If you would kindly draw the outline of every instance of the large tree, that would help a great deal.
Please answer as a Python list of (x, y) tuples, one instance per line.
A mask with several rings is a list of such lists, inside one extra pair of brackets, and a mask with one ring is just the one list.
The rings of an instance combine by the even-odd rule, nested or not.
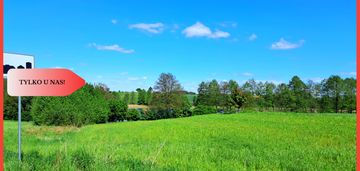
[(231, 98), (234, 105), (237, 109), (237, 112), (239, 112), (241, 107), (243, 106), (246, 101), (246, 99), (245, 95), (241, 92), (240, 88), (237, 88), (231, 91)]
[(163, 118), (176, 117), (182, 115), (183, 111), (187, 110), (188, 106), (188, 102), (186, 102), (183, 93), (184, 92), (180, 84), (176, 78), (175, 76), (170, 73), (162, 73), (156, 83), (154, 87), (153, 99), (150, 105), (151, 108), (156, 110), (159, 116), (157, 117)]
[(344, 92), (343, 89), (344, 87), (343, 80), (341, 77), (337, 76), (330, 76), (324, 83), (323, 87), (324, 97), (325, 98), (329, 98), (332, 104), (333, 109), (337, 114), (340, 110), (342, 101), (342, 97), (341, 97)]
[(307, 90), (306, 84), (297, 76), (294, 76), (290, 81), (288, 87), (289, 85), (289, 90), (291, 91), (291, 95), (292, 97), (290, 103), (291, 111), (298, 112), (302, 112), (306, 111), (308, 99), (310, 96)]
[(195, 102), (196, 107), (198, 105), (209, 105), (209, 84), (203, 81), (203, 82), (200, 83), (198, 89), (198, 95)]
[(209, 85), (209, 103), (211, 106), (215, 106), (217, 108), (220, 104), (220, 88), (219, 84), (216, 80), (212, 80), (208, 85)]
[(343, 86), (344, 92), (344, 96), (342, 105), (342, 109), (347, 111), (348, 113), (352, 113), (355, 109), (356, 111), (356, 80), (353, 78), (345, 78), (343, 82), (344, 88)]
[(138, 95), (138, 99), (137, 104), (142, 105), (146, 104), (146, 94), (147, 96), (146, 91), (147, 90), (138, 88), (136, 90)]

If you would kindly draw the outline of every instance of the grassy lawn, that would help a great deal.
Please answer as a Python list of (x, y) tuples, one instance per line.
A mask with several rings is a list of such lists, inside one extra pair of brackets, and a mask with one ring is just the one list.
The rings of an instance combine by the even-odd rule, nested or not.
[(86, 126), (81, 128), (69, 127), (56, 127), (34, 126), (30, 123), (23, 122), (23, 163), (19, 166), (17, 160), (17, 122), (11, 121), (5, 121), (4, 141), (5, 145), (5, 170), (12, 170), (37, 170), (253, 170), (257, 169), (270, 170), (355, 170), (356, 150), (355, 130), (356, 122), (355, 115), (339, 114), (302, 114), (280, 113), (242, 113), (229, 115), (216, 114), (174, 119), (103, 124)]

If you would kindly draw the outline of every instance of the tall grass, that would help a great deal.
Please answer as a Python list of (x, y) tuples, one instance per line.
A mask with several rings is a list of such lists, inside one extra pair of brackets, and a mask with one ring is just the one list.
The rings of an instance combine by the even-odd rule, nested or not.
[(12, 170), (256, 170), (355, 170), (356, 151), (355, 130), (356, 123), (355, 115), (339, 114), (302, 114), (280, 113), (240, 113), (242, 114), (224, 115), (216, 114), (174, 119), (158, 120), (91, 125), (80, 128), (64, 127), (37, 127), (27, 122), (23, 122), (23, 160), (20, 165), (17, 160), (17, 123), (12, 121), (5, 121), (5, 170)]

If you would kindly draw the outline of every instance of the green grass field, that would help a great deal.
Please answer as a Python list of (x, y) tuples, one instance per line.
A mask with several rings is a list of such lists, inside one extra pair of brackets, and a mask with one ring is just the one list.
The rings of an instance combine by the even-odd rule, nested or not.
[(229, 115), (214, 114), (184, 118), (153, 121), (144, 121), (91, 125), (80, 128), (70, 127), (42, 127), (34, 126), (30, 123), (23, 123), (23, 161), (20, 166), (17, 161), (17, 122), (5, 121), (5, 170), (146, 170), (266, 170), (355, 170), (356, 152), (356, 145), (355, 134), (356, 120), (355, 115), (339, 114), (302, 114), (280, 113), (241, 113)]

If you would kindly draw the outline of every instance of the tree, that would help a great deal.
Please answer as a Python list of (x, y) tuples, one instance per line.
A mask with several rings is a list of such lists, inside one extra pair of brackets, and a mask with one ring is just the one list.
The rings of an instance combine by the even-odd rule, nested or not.
[(264, 87), (265, 87), (265, 91), (263, 96), (265, 103), (265, 107), (268, 108), (272, 108), (273, 112), (275, 109), (274, 110), (275, 106), (274, 103), (275, 99), (275, 95), (274, 93), (276, 86), (274, 83), (265, 82)]
[(236, 90), (240, 88), (240, 87), (238, 83), (234, 80), (230, 80), (228, 83), (228, 85), (230, 92), (238, 91)]
[(280, 83), (275, 90), (275, 103), (274, 103), (276, 107), (280, 109), (282, 111), (288, 111), (290, 109), (291, 105), (291, 101), (293, 101), (293, 97), (291, 93), (291, 92), (288, 87), (285, 83)]
[(153, 91), (152, 87), (149, 87), (146, 93), (147, 93), (146, 98), (146, 103), (147, 105), (151, 103), (152, 99), (152, 95)]
[(306, 90), (307, 90), (307, 88), (305, 84), (298, 76), (294, 76), (290, 81), (288, 87), (289, 85), (289, 90), (291, 91), (291, 95), (292, 97), (290, 103), (291, 111), (299, 112), (303, 112), (306, 111), (307, 105), (307, 100), (309, 99), (310, 95)]
[(256, 93), (257, 88), (257, 84), (255, 80), (253, 79), (251, 79), (246, 82), (245, 83), (242, 87), (242, 89), (246, 92), (248, 92), (252, 94), (253, 95), (257, 94)]
[(177, 81), (175, 76), (170, 73), (162, 73), (156, 83), (154, 87), (154, 90), (157, 92), (168, 94), (174, 93), (175, 92), (182, 91), (182, 88), (179, 82)]
[(146, 104), (146, 91), (143, 89), (137, 88), (136, 90), (138, 95), (138, 99), (137, 104), (142, 105)]
[(216, 80), (212, 80), (208, 85), (209, 85), (208, 91), (209, 90), (208, 104), (211, 106), (215, 106), (217, 108), (220, 104), (220, 87), (217, 81)]
[(203, 81), (203, 82), (200, 83), (198, 89), (198, 94), (195, 104), (195, 106), (200, 105), (204, 105), (208, 106), (210, 103), (208, 102), (209, 96), (209, 87), (208, 83), (207, 83)]
[(156, 114), (157, 112), (159, 118), (166, 118), (177, 117), (183, 114), (184, 108), (188, 107), (186, 106), (188, 101), (186, 97), (184, 99), (184, 96), (182, 88), (180, 84), (176, 79), (175, 76), (170, 73), (162, 73), (156, 83), (154, 87), (153, 99), (151, 102), (150, 107), (154, 110), (156, 110)]
[(343, 81), (344, 85), (344, 96), (343, 100), (342, 109), (347, 111), (348, 113), (352, 113), (355, 109), (356, 111), (356, 80), (353, 78), (347, 78)]
[(307, 90), (306, 90), (309, 95), (308, 103), (306, 104), (309, 106), (307, 106), (310, 110), (310, 112), (317, 112), (318, 108), (319, 108), (320, 96), (321, 85), (311, 80), (309, 80), (306, 86)]
[(341, 97), (344, 93), (343, 89), (344, 87), (342, 78), (338, 76), (330, 76), (324, 83), (323, 88), (324, 98), (329, 98), (332, 104), (333, 110), (334, 111), (337, 113), (338, 113), (341, 107), (342, 99), (342, 97)]
[(232, 106), (234, 106), (234, 102), (232, 98), (231, 97), (232, 92), (231, 91), (229, 83), (225, 81), (220, 83), (220, 93), (221, 91), (220, 99), (220, 103), (223, 108), (225, 114), (226, 113), (232, 113)]
[(124, 103), (129, 104), (130, 102), (130, 96), (128, 92), (125, 92), (124, 94), (123, 101)]
[(110, 111), (108, 103), (104, 95), (105, 95), (104, 89), (88, 84), (86, 85), (69, 96), (61, 97), (34, 97), (31, 110), (32, 119), (36, 125), (68, 125), (81, 126), (86, 124), (99, 123), (104, 123), (108, 121), (108, 116)]
[(240, 109), (246, 101), (246, 98), (239, 88), (237, 88), (235, 89), (231, 92), (231, 98), (234, 103), (235, 107), (236, 105), (237, 111), (238, 113), (240, 110)]
[(136, 96), (135, 92), (131, 92), (130, 95), (130, 100), (129, 104), (136, 104)]
[(111, 99), (109, 102), (109, 108), (110, 110), (108, 120), (110, 122), (114, 122), (121, 121), (126, 119), (127, 109), (128, 111), (128, 106), (125, 102), (118, 99)]

